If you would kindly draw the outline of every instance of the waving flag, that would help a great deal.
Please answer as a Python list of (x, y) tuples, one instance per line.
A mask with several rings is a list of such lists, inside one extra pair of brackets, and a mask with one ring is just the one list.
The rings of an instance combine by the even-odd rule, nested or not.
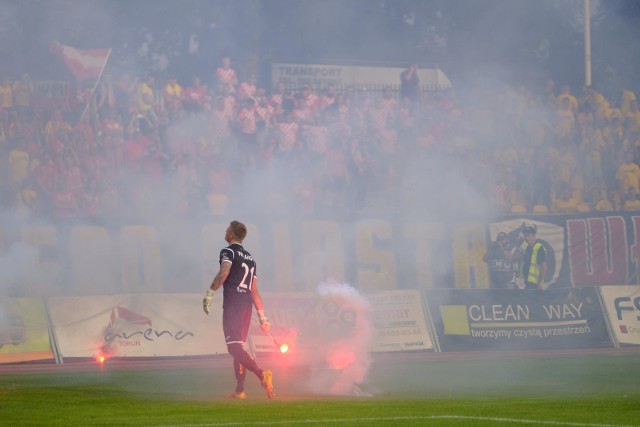
[(111, 53), (111, 49), (79, 49), (54, 42), (51, 47), (51, 52), (56, 53), (60, 55), (71, 72), (80, 80), (94, 79), (100, 76), (108, 60)]

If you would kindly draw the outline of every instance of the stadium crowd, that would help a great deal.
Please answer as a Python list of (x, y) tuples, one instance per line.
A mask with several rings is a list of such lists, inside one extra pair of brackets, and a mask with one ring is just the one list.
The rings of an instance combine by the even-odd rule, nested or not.
[[(97, 85), (69, 84), (67, 91), (39, 91), (26, 73), (16, 82), (4, 77), (0, 85), (0, 147), (3, 162), (0, 195), (1, 207), (27, 219), (138, 221), (157, 211), (176, 216), (222, 215), (235, 206), (258, 206), (267, 214), (285, 214), (290, 202), (308, 216), (365, 212), (392, 212), (397, 209), (425, 212), (473, 209), (479, 200), (488, 201), (492, 211), (506, 213), (559, 213), (640, 209), (640, 112), (634, 92), (624, 90), (619, 99), (610, 99), (588, 86), (574, 94), (568, 85), (557, 88), (551, 80), (543, 90), (506, 87), (479, 106), (459, 98), (452, 90), (421, 93), (417, 101), (389, 87), (376, 94), (360, 88), (330, 86), (317, 90), (308, 85), (289, 89), (281, 83), (272, 88), (260, 87), (253, 73), (241, 78), (228, 57), (208, 76), (194, 76), (190, 82), (158, 81), (151, 75), (141, 78), (105, 74)], [(259, 190), (246, 201), (247, 193), (236, 189), (251, 186)]]

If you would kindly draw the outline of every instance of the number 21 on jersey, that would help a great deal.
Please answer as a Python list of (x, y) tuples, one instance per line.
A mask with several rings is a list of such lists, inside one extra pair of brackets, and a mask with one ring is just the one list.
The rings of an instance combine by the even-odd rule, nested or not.
[(237, 288), (238, 293), (242, 293), (251, 292), (254, 275), (255, 266), (250, 268), (246, 263), (242, 263), (242, 267), (244, 271), (243, 277), (240, 283)]

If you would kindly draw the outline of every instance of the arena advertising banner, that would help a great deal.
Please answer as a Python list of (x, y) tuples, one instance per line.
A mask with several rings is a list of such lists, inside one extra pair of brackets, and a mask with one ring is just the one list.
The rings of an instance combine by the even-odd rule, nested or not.
[(576, 288), (574, 289), (542, 290), (463, 290), (459, 289), (426, 291), (426, 296), (441, 351), (562, 349), (612, 347), (603, 310), (596, 288)]
[(316, 310), (317, 303), (315, 294), (306, 292), (298, 293), (270, 293), (260, 292), (265, 306), (265, 312), (271, 325), (272, 338), (260, 330), (257, 314), (254, 309), (253, 317), (247, 341), (253, 352), (262, 353), (278, 353), (280, 350), (277, 344), (286, 343), (290, 348), (290, 355), (302, 347), (306, 346), (305, 341), (307, 337), (313, 337), (311, 327), (318, 322), (317, 317), (321, 315)]
[(599, 288), (602, 298), (615, 339), (620, 346), (636, 346), (640, 345), (640, 286), (604, 286)]
[(221, 326), (221, 299), (213, 302), (213, 312), (207, 316), (202, 310), (202, 295), (192, 294), (140, 294), (138, 295), (124, 295), (81, 297), (49, 297), (50, 315), (61, 358), (132, 357), (159, 357), (168, 356), (175, 357), (227, 353)]
[(47, 314), (44, 300), (40, 298), (2, 298), (0, 302), (0, 363), (9, 363), (45, 360), (54, 358), (49, 332)]
[(371, 302), (373, 314), (374, 328), (374, 335), (372, 345), (372, 351), (377, 352), (419, 350), (433, 350), (431, 338), (427, 325), (422, 296), (419, 290), (399, 290), (398, 291), (376, 292), (367, 294), (367, 299)]
[[(405, 68), (393, 67), (353, 66), (341, 65), (311, 64), (295, 63), (273, 63), (271, 68), (272, 82), (273, 88), (279, 83), (283, 83), (288, 87), (300, 87), (307, 84), (317, 90), (322, 90), (331, 84), (339, 89), (350, 86), (355, 88), (362, 87), (379, 87), (388, 86), (395, 88), (400, 87), (400, 75)], [(418, 69), (417, 73), (423, 90), (429, 90), (433, 91), (447, 89), (452, 87), (451, 83), (447, 76), (440, 69)]]
[(313, 293), (270, 293), (262, 295), (265, 302), (265, 309), (270, 320), (273, 338), (262, 332), (255, 314), (250, 331), (249, 342), (255, 352), (277, 353), (281, 344), (287, 343), (290, 355), (301, 352), (317, 355), (348, 342), (351, 346), (364, 353), (415, 350), (434, 350), (427, 325), (420, 291), (412, 290), (360, 293), (354, 288), (346, 284), (324, 283)]

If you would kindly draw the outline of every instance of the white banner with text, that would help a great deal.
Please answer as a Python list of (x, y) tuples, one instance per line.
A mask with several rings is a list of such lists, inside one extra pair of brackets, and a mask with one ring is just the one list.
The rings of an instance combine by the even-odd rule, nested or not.
[(213, 311), (208, 317), (202, 310), (202, 295), (194, 294), (140, 294), (136, 295), (124, 295), (81, 297), (49, 297), (49, 305), (52, 322), (61, 357), (174, 357), (227, 353), (221, 326), (222, 304), (221, 298), (213, 301)]
[(640, 286), (603, 286), (599, 288), (602, 298), (615, 339), (621, 345), (631, 345), (635, 346), (640, 345)]

